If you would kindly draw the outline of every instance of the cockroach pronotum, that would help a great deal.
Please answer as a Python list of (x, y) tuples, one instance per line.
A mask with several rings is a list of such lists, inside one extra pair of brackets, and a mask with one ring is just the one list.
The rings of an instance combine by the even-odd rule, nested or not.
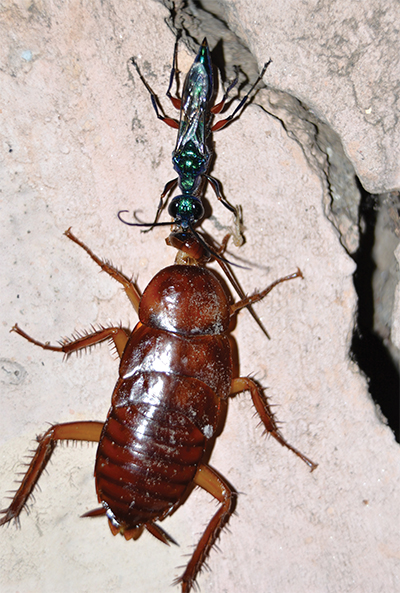
[(218, 500), (220, 506), (204, 531), (183, 573), (175, 582), (181, 584), (182, 593), (190, 591), (203, 564), (221, 531), (228, 521), (236, 505), (236, 493), (222, 476), (208, 465), (208, 458), (224, 415), (225, 403), (231, 395), (250, 390), (253, 403), (266, 431), (305, 462), (312, 471), (317, 465), (286, 442), (278, 428), (262, 388), (253, 379), (234, 376), (229, 330), (232, 319), (241, 309), (264, 298), (277, 284), (302, 276), (300, 270), (276, 281), (263, 291), (232, 304), (216, 274), (204, 266), (209, 255), (193, 234), (182, 232), (170, 234), (169, 244), (179, 249), (176, 264), (159, 271), (141, 295), (133, 282), (109, 264), (102, 261), (68, 229), (66, 236), (85, 250), (101, 268), (121, 284), (140, 318), (132, 333), (121, 327), (104, 327), (69, 340), (65, 338), (59, 347), (35, 340), (16, 325), (11, 330), (41, 348), (69, 355), (108, 340), (113, 342), (120, 358), (119, 376), (112, 397), (111, 406), (105, 423), (93, 421), (70, 422), (52, 425), (38, 440), (37, 449), (9, 507), (2, 511), (1, 525), (19, 517), (59, 441), (98, 441), (95, 469), (96, 492), (101, 507), (84, 514), (91, 517), (106, 515), (112, 534), (120, 533), (127, 539), (138, 539), (145, 529), (165, 544), (175, 541), (157, 524), (177, 510), (195, 486), (201, 487)]

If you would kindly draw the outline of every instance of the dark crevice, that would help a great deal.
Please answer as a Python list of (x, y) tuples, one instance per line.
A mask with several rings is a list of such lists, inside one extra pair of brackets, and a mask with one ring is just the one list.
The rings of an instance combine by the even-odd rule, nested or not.
[[(358, 308), (356, 324), (352, 338), (351, 355), (367, 378), (371, 396), (385, 417), (396, 438), (400, 443), (400, 404), (399, 400), (400, 386), (399, 369), (385, 343), (384, 339), (374, 328), (374, 311), (373, 275), (376, 268), (373, 255), (378, 210), (380, 206), (378, 197), (369, 194), (359, 185), (353, 188), (354, 171), (344, 154), (339, 138), (334, 135), (331, 129), (311, 119), (310, 111), (304, 118), (305, 111), (297, 100), (282, 94), (274, 96), (274, 108), (268, 113), (281, 120), (288, 133), (300, 144), (308, 161), (312, 167), (323, 169), (323, 162), (315, 158), (313, 126), (318, 125), (319, 134), (318, 142), (322, 142), (322, 153), (327, 154), (327, 146), (334, 153), (329, 158), (328, 184), (335, 189), (335, 199), (331, 201), (335, 206), (330, 219), (341, 234), (343, 244), (352, 256), (357, 266), (354, 276), (354, 283), (358, 298)], [(219, 64), (222, 80), (232, 78), (232, 64), (242, 64), (241, 72), (246, 72), (250, 79), (255, 79), (258, 73), (257, 63), (238, 37), (230, 31), (223, 14), (218, 13), (218, 4), (209, 0), (187, 0), (178, 6), (170, 0), (163, 0), (165, 5), (174, 8), (168, 23), (172, 30), (182, 30), (187, 42), (197, 48), (205, 34), (214, 50), (213, 59)], [(361, 200), (358, 212), (360, 239), (358, 251), (354, 252), (357, 241), (357, 206), (360, 190)], [(304, 119), (311, 126), (304, 130)], [(349, 229), (346, 235), (342, 234), (343, 228)], [(301, 125), (295, 126), (296, 121), (300, 121)]]
[(378, 405), (395, 435), (397, 441), (400, 442), (400, 382), (399, 371), (381, 337), (373, 329), (374, 307), (372, 278), (376, 267), (373, 258), (372, 252), (375, 240), (375, 230), (377, 218), (377, 202), (376, 197), (368, 193), (360, 186), (361, 198), (359, 213), (360, 229), (360, 242), (359, 247), (353, 258), (357, 266), (354, 276), (354, 283), (358, 298), (358, 307), (356, 327), (353, 333), (351, 351), (352, 357), (366, 376), (368, 380), (369, 391), (374, 401)]

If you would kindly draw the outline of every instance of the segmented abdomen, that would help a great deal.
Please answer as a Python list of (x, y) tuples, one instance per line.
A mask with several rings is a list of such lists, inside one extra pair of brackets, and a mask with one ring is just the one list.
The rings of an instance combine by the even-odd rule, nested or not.
[(95, 472), (97, 493), (100, 501), (105, 503), (118, 523), (127, 527), (133, 527), (162, 518), (169, 514), (180, 501), (187, 487), (191, 483), (203, 454), (206, 438), (187, 416), (175, 409), (169, 409), (158, 403), (140, 402), (111, 409), (103, 430), (97, 455)]

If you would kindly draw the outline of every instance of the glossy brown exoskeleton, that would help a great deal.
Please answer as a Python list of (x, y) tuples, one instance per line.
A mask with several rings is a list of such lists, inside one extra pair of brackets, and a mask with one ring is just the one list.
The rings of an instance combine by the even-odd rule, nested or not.
[(194, 486), (200, 486), (216, 498), (220, 504), (197, 545), (181, 577), (176, 581), (182, 584), (182, 593), (189, 592), (204, 561), (234, 509), (237, 495), (220, 474), (207, 464), (209, 445), (214, 441), (226, 400), (232, 395), (244, 391), (250, 391), (253, 402), (265, 428), (276, 440), (293, 451), (313, 469), (317, 466), (286, 442), (279, 431), (262, 389), (250, 378), (234, 377), (229, 332), (231, 320), (237, 311), (265, 297), (276, 284), (300, 276), (300, 271), (277, 281), (260, 293), (232, 305), (218, 277), (202, 265), (205, 251), (193, 236), (171, 235), (169, 243), (180, 249), (179, 256), (180, 265), (175, 264), (160, 271), (151, 281), (141, 297), (133, 283), (113, 267), (98, 258), (68, 230), (65, 235), (85, 250), (101, 268), (122, 284), (139, 316), (139, 322), (131, 333), (120, 327), (102, 328), (71, 340), (66, 340), (58, 347), (36, 341), (15, 325), (12, 330), (42, 348), (70, 354), (106, 340), (112, 340), (121, 359), (118, 380), (113, 393), (111, 407), (105, 422), (75, 422), (52, 425), (38, 440), (38, 447), (17, 491), (0, 524), (16, 519), (27, 502), (58, 441), (99, 441), (95, 468), (96, 490), (101, 507), (85, 516), (106, 515), (113, 535), (120, 533), (127, 539), (137, 539), (145, 528), (164, 543), (174, 542), (157, 523), (173, 513), (185, 500)]

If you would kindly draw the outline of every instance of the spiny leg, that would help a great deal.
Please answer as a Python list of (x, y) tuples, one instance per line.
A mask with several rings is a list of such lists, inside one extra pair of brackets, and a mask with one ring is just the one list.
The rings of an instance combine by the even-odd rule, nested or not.
[(48, 342), (43, 343), (34, 339), (21, 329), (15, 324), (10, 331), (18, 334), (30, 342), (43, 349), (58, 352), (63, 352), (67, 357), (72, 353), (89, 348), (104, 341), (112, 339), (119, 356), (122, 357), (123, 352), (130, 335), (122, 328), (118, 327), (102, 328), (91, 333), (86, 333), (73, 339), (64, 338), (61, 342), (61, 346), (51, 346)]
[[(246, 298), (245, 294), (234, 273), (230, 266), (222, 259), (217, 259), (217, 261), (226, 276), (241, 299), (245, 299)], [(246, 307), (256, 323), (267, 338), (267, 339), (271, 339), (266, 329), (258, 317), (250, 303)], [(223, 255), (227, 247), (228, 242), (232, 234), (227, 234), (223, 239), (221, 243), (220, 247), (217, 252), (218, 255)]]
[(9, 507), (0, 511), (6, 515), (0, 521), (0, 526), (14, 519), (18, 520), (20, 514), (32, 493), (54, 450), (58, 441), (79, 441), (98, 442), (104, 425), (100, 422), (81, 421), (83, 422), (76, 422), (59, 424), (51, 426), (43, 436), (36, 437), (39, 444), (19, 487), (13, 498)]
[(209, 466), (201, 464), (198, 469), (193, 482), (208, 492), (219, 501), (221, 505), (211, 520), (198, 543), (194, 552), (182, 576), (176, 580), (176, 584), (182, 583), (182, 593), (189, 593), (202, 566), (211, 549), (215, 543), (222, 529), (227, 523), (235, 508), (237, 495), (229, 486), (225, 480), (214, 470)]
[(252, 379), (241, 377), (233, 380), (232, 382), (230, 396), (247, 390), (250, 391), (253, 402), (259, 416), (267, 432), (277, 440), (281, 445), (286, 447), (294, 453), (308, 465), (311, 471), (314, 471), (319, 464), (316, 464), (287, 442), (279, 431), (274, 415), (271, 410), (266, 397), (261, 387), (254, 381)]
[(256, 303), (266, 297), (273, 288), (282, 283), (296, 278), (304, 278), (304, 277), (299, 267), (296, 272), (281, 278), (275, 281), (262, 291), (251, 296), (245, 298), (231, 305), (231, 313), (232, 315), (243, 308)]
[(86, 245), (73, 235), (70, 227), (64, 234), (71, 240), (84, 249), (87, 253), (100, 268), (107, 273), (117, 281), (123, 285), (124, 289), (136, 312), (138, 312), (141, 295), (140, 292), (133, 282), (130, 280), (121, 272), (108, 263), (103, 261), (92, 252)]
[(247, 308), (254, 319), (268, 339), (271, 339), (268, 333), (252, 308), (252, 304), (256, 303), (261, 300), (276, 286), (282, 283), (299, 277), (302, 278), (304, 277), (299, 269), (294, 273), (279, 279), (275, 281), (263, 291), (249, 297), (245, 297), (243, 290), (239, 285), (231, 270), (221, 263), (221, 267), (223, 267), (225, 273), (228, 277), (241, 298), (241, 300), (231, 306), (231, 313), (232, 315), (243, 308)]
[[(110, 339), (114, 341), (115, 346), (120, 357), (121, 357), (130, 334), (120, 327), (101, 328), (90, 333), (86, 333), (73, 339), (64, 339), (60, 346), (51, 346), (48, 342), (44, 343), (38, 341), (28, 335), (15, 324), (10, 331), (17, 333), (32, 343), (44, 349), (58, 352), (62, 352), (68, 356), (73, 352), (81, 350)], [(137, 312), (141, 296), (139, 291), (132, 281), (127, 278), (119, 271), (109, 264), (101, 260), (82, 242), (73, 235), (69, 228), (64, 234), (70, 239), (84, 249), (100, 268), (122, 284), (127, 295)]]

